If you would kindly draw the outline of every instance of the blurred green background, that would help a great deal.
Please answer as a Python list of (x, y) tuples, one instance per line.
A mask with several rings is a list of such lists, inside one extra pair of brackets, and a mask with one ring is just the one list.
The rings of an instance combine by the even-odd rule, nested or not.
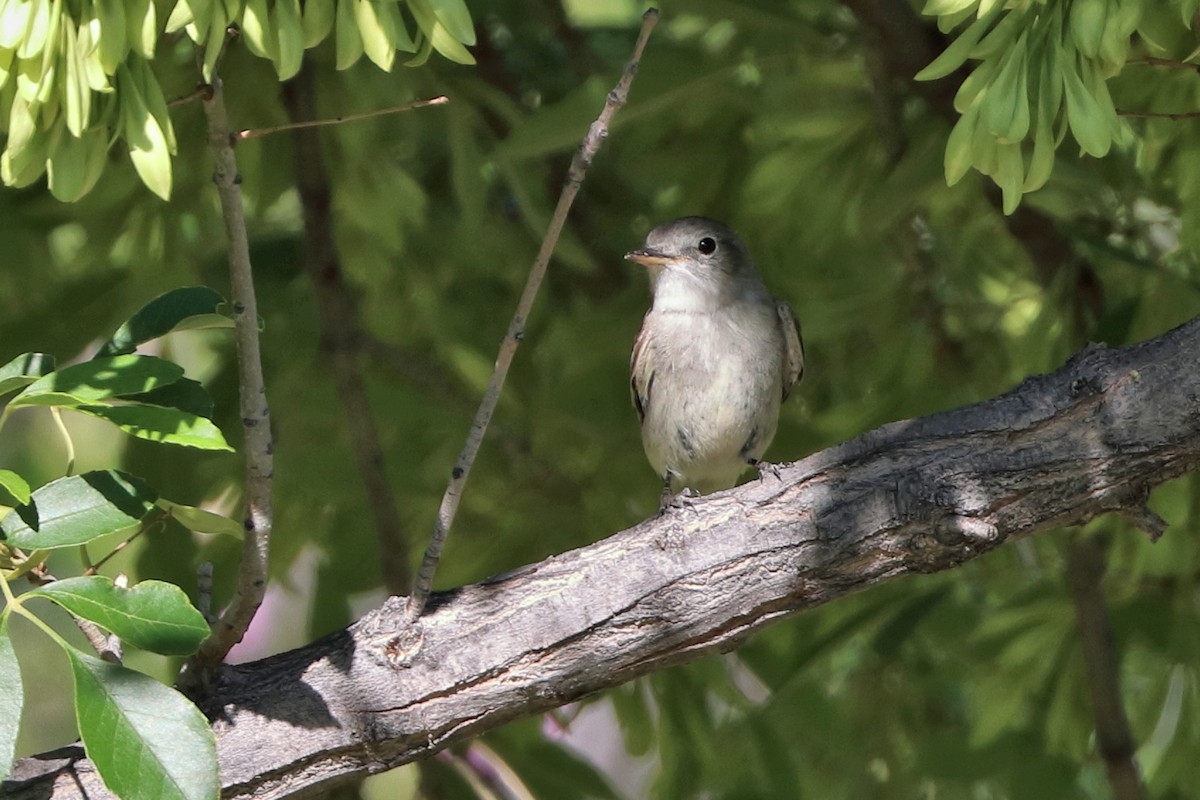
[[(453, 587), (590, 543), (654, 513), (660, 485), (645, 461), (628, 392), (628, 354), (649, 298), (645, 275), (622, 258), (658, 222), (690, 213), (720, 218), (743, 235), (773, 293), (790, 301), (804, 325), (808, 373), (785, 407), (769, 460), (795, 460), (880, 424), (981, 401), (1058, 365), (1089, 340), (1119, 344), (1153, 337), (1195, 316), (1200, 304), (1196, 250), (1200, 145), (1194, 120), (1133, 119), (1135, 142), (1102, 160), (1079, 158), (1068, 137), (1049, 183), (1006, 219), (989, 180), (975, 173), (948, 189), (942, 159), (953, 117), (937, 99), (887, 69), (888, 54), (945, 47), (931, 18), (919, 20), (920, 41), (863, 27), (862, 2), (697, 0), (666, 4), (629, 99), (586, 179), (558, 247), (443, 558), (438, 587)], [(522, 721), (431, 761), (418, 782), (411, 768), (365, 787), (366, 796), (486, 797), (465, 776), (494, 770), (515, 797), (1107, 798), (1064, 567), (1073, 537), (1098, 536), (1109, 554), (1106, 588), (1120, 658), (1123, 698), (1152, 795), (1190, 798), (1200, 777), (1200, 606), (1197, 602), (1197, 480), (1190, 476), (1155, 491), (1150, 504), (1172, 527), (1155, 546), (1115, 518), (1015, 543), (950, 573), (897, 580), (773, 626), (734, 653), (673, 669), (544, 718)], [(320, 129), (337, 249), (361, 327), (358, 356), (404, 535), (416, 561), (575, 149), (629, 56), (645, 5), (617, 0), (471, 0), (477, 66), (439, 60), (386, 73), (365, 60), (337, 72), (331, 42), (310, 51), (318, 116), (339, 117), (445, 93), (450, 104)], [(238, 144), (262, 322), (264, 364), (275, 429), (274, 587), (238, 658), (259, 658), (343, 626), (383, 598), (376, 536), (322, 337), (313, 281), (306, 272), (291, 136), (282, 132)], [(171, 109), (179, 142), (171, 202), (152, 196), (119, 152), (94, 190), (78, 204), (59, 204), (41, 184), (0, 193), (0, 360), (37, 349), (67, 360), (88, 355), (134, 310), (173, 286), (205, 284), (228, 294), (227, 257), (199, 103)], [(121, 465), (175, 500), (237, 512), (240, 458), (145, 444), (68, 413), (84, 469)], [(218, 603), (229, 598), (239, 546), (171, 528), (142, 540), (111, 561), (111, 570), (175, 581), (194, 594), (196, 565), (214, 561)], [(235, 43), (220, 66), (234, 128), (261, 128), (289, 121), (274, 68)], [(161, 347), (214, 393), (220, 427), (237, 443), (236, 376), (228, 333), (174, 333)], [(1200, 75), (1133, 63), (1110, 83), (1118, 109), (1200, 110)], [(16, 412), (0, 438), (0, 462), (39, 484), (63, 474), (63, 452), (44, 411)], [(33, 667), (24, 659), (30, 694), (21, 752), (37, 752), (72, 740), (65, 669)], [(1196, 48), (1194, 33), (1178, 22), (1186, 1), (1147, 5), (1137, 50), (1181, 59)], [(186, 95), (198, 81), (191, 44), (165, 40), (153, 67), (169, 98)], [(133, 655), (130, 663), (169, 679), (171, 666)], [(36, 647), (37, 635), (20, 625), (18, 645)]]

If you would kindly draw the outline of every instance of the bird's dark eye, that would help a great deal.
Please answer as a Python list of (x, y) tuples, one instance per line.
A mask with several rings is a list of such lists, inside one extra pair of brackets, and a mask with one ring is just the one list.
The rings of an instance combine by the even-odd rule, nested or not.
[(698, 250), (703, 254), (708, 255), (713, 253), (717, 248), (717, 243), (712, 237), (705, 237), (700, 239), (697, 245)]

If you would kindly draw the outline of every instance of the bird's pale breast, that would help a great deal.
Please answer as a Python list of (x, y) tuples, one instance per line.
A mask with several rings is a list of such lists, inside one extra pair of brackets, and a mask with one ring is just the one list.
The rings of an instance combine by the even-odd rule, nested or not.
[(644, 447), (652, 465), (661, 475), (669, 471), (678, 477), (678, 489), (685, 486), (706, 493), (732, 486), (751, 460), (760, 458), (774, 436), (782, 394), (783, 340), (774, 306), (765, 304), (747, 317), (745, 307), (737, 323), (721, 309), (705, 312), (651, 311), (654, 335), (645, 345), (653, 349), (654, 382), (642, 430)]

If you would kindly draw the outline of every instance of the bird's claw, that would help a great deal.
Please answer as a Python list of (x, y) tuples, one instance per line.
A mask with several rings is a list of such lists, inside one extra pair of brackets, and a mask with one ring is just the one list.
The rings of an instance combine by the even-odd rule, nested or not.
[(659, 516), (663, 516), (671, 509), (691, 508), (697, 499), (701, 496), (699, 492), (688, 487), (683, 488), (677, 492), (672, 491), (669, 486), (665, 486), (660, 498)]
[(781, 471), (778, 465), (757, 459), (751, 459), (748, 463), (757, 470), (759, 481), (764, 481), (768, 472), (771, 475), (777, 480), (781, 480)]

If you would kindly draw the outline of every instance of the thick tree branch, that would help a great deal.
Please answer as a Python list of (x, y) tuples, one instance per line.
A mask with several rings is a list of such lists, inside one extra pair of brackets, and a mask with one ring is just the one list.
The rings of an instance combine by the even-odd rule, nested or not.
[[(1052, 375), (1028, 379), (1010, 393), (974, 406), (891, 424), (782, 468), (780, 477), (723, 492), (590, 545), (472, 586), (433, 595), (423, 619), (421, 647), (403, 665), (393, 649), (397, 633), (408, 630), (400, 598), (352, 626), (303, 648), (250, 664), (225, 667), (212, 704), (226, 798), (278, 798), (306, 794), (419, 758), (470, 736), (706, 653), (733, 648), (756, 630), (793, 614), (900, 575), (950, 569), (1023, 534), (1080, 523), (1107, 512), (1142, 508), (1148, 489), (1200, 467), (1200, 327), (1199, 318), (1157, 339), (1124, 348), (1090, 347)], [(15, 798), (102, 798), (89, 762), (75, 749), (21, 761), (0, 795)]]

